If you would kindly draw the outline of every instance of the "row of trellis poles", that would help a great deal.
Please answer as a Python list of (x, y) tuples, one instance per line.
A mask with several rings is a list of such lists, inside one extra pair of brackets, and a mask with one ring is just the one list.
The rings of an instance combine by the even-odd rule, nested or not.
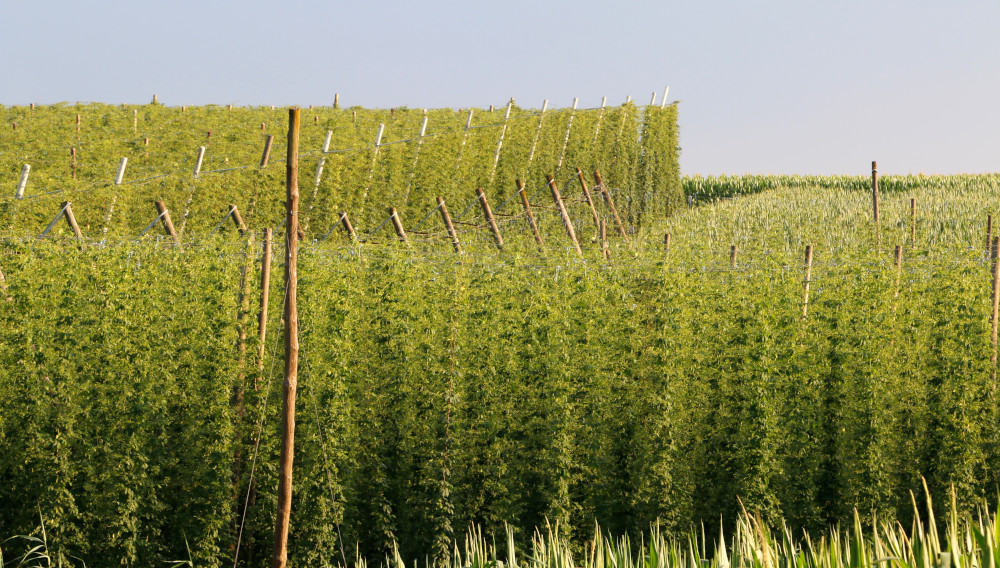
[[(604, 258), (609, 257), (609, 250), (605, 222), (598, 213), (592, 191), (599, 192), (620, 237), (627, 238), (627, 232), (619, 214), (613, 197), (604, 183), (599, 171), (592, 172), (596, 184), (592, 187), (588, 186), (584, 173), (580, 168), (576, 168), (576, 178), (579, 182), (596, 231), (599, 233)], [(325, 240), (339, 225), (352, 241), (365, 242), (387, 224), (391, 223), (399, 240), (409, 244), (409, 237), (398, 211), (393, 207), (389, 207), (387, 218), (372, 231), (363, 237), (359, 237), (346, 211), (340, 212), (337, 223), (319, 240)], [(550, 174), (546, 179), (547, 186), (566, 232), (577, 254), (583, 255), (573, 222), (555, 179)], [(454, 228), (459, 222), (452, 219), (444, 199), (437, 196), (437, 204), (410, 233), (414, 233), (435, 211), (439, 212), (454, 251), (459, 254), (462, 250), (459, 232)], [(503, 250), (504, 240), (495, 214), (483, 189), (477, 187), (475, 203), (479, 205), (488, 228), (498, 249)], [(177, 246), (181, 246), (180, 232), (174, 226), (169, 210), (163, 201), (155, 201), (157, 216), (139, 234), (140, 239), (159, 223)], [(535, 241), (540, 248), (545, 245), (532, 207), (545, 207), (531, 204), (525, 185), (521, 180), (516, 180), (517, 192), (523, 210), (523, 218), (527, 221)], [(67, 201), (62, 203), (59, 211), (39, 236), (45, 237), (61, 219), (65, 219), (77, 239), (84, 239), (72, 207), (72, 203)], [(230, 204), (226, 214), (216, 226), (214, 233), (230, 218), (241, 235), (248, 231), (236, 204)], [(273, 137), (269, 137), (262, 164), (265, 165)], [(478, 229), (483, 227), (474, 223), (462, 223)], [(297, 228), (300, 238), (304, 238), (301, 228)]]

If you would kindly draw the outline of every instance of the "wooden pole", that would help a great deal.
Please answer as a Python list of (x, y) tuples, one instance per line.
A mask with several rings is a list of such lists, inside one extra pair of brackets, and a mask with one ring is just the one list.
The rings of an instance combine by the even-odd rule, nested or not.
[(670, 251), (671, 241), (671, 237), (672, 239), (671, 233), (665, 233), (663, 242), (664, 244), (664, 248), (667, 253)]
[(911, 230), (910, 235), (911, 245), (911, 249), (915, 248), (916, 244), (916, 223), (917, 219), (916, 204), (916, 199), (911, 197), (910, 201), (911, 217)]
[(155, 204), (158, 214), (161, 218), (163, 224), (169, 236), (171, 236), (177, 245), (180, 246), (180, 239), (172, 223), (169, 212), (163, 201), (156, 201)]
[(988, 256), (991, 255), (992, 233), (992, 215), (987, 215), (986, 234), (986, 251)]
[(607, 261), (610, 257), (610, 253), (609, 246), (607, 239), (606, 227), (606, 223), (602, 218), (599, 222), (599, 228), (603, 258)]
[(516, 183), (521, 202), (523, 207), (535, 240), (539, 247), (544, 246), (543, 242), (532, 212), (528, 197), (521, 179), (517, 179)]
[(273, 135), (267, 135), (260, 163), (260, 170), (266, 167), (268, 163), (270, 154), (272, 148), (274, 137)]
[(460, 242), (452, 221), (447, 209), (445, 202), (442, 197), (438, 196), (437, 201), (442, 218), (452, 242), (453, 248), (456, 253), (461, 253)]
[(357, 239), (355, 231), (352, 225), (346, 212), (340, 212), (340, 221), (352, 241)]
[(275, 568), (285, 568), (287, 564), (287, 548), (291, 509), (297, 379), (299, 343), (298, 338), (297, 289), (297, 249), (299, 192), (298, 187), (298, 157), (300, 122), (300, 108), (289, 108), (288, 146), (286, 168), (286, 261), (285, 265), (286, 299), (284, 312), (285, 326), (285, 356), (284, 391), (281, 426), (281, 441), (275, 534), (271, 566)]
[(588, 187), (582, 170), (577, 166), (576, 171), (584, 193), (585, 199), (591, 211), (594, 222), (596, 227), (599, 227), (601, 223), (595, 207), (593, 203), (591, 194)]
[(594, 174), (595, 182), (600, 190), (605, 201), (611, 211), (613, 219), (621, 237), (627, 237), (626, 233), (615, 205), (612, 197), (603, 182), (601, 175), (599, 171), (595, 171)]
[(229, 214), (233, 220), (234, 224), (241, 235), (245, 235), (247, 232), (247, 228), (235, 204), (230, 204), (229, 208)]
[(562, 200), (554, 178), (550, 175), (546, 175), (546, 179), (554, 200), (559, 211), (568, 235), (572, 241), (578, 255), (582, 257), (582, 251), (578, 241), (570, 218), (566, 210)]
[(730, 257), (731, 269), (735, 269), (736, 265), (738, 252), (738, 248), (736, 244), (731, 245)]
[(813, 257), (813, 249), (812, 245), (807, 245), (805, 255), (805, 276), (803, 284), (804, 288), (802, 315), (803, 319), (807, 316), (807, 312), (809, 300), (809, 296), (811, 277), (811, 272)]
[(480, 187), (476, 189), (476, 194), (484, 215), (492, 232), (497, 248), (502, 250), (504, 243), (503, 239), (484, 192), (482, 188)]
[(397, 235), (401, 241), (408, 244), (408, 239), (397, 210), (393, 207), (389, 207), (388, 210), (392, 224)]
[[(998, 335), (998, 318), (1000, 318), (1000, 237), (994, 237), (992, 243), (991, 251), (992, 263), (992, 301), (991, 324), (991, 343), (992, 347), (991, 360), (991, 381), (995, 382), (996, 378), (996, 374)], [(995, 388), (995, 384), (991, 385)]]
[(73, 231), (77, 239), (82, 240), (83, 238), (81, 231), (72, 210), (71, 204), (69, 201), (61, 203), (64, 210), (64, 214), (68, 224)]
[[(258, 321), (258, 343), (257, 366), (258, 371), (264, 370), (265, 345), (267, 322), (270, 280), (273, 230), (269, 228), (264, 230), (264, 247), (261, 265), (260, 302)], [(254, 381), (254, 391), (259, 390), (259, 372)]]
[(872, 180), (871, 184), (872, 188), (873, 210), (873, 218), (875, 225), (876, 235), (879, 248), (881, 247), (880, 232), (879, 196), (878, 193), (878, 178), (877, 165), (876, 161), (872, 161)]

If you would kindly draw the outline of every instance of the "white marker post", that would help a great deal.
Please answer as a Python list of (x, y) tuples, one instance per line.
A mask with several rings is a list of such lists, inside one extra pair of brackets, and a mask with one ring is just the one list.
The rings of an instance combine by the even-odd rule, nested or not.
[(562, 166), (568, 146), (574, 117), (578, 106), (578, 98), (574, 98), (573, 104), (570, 115), (564, 140), (564, 143), (556, 169), (557, 172), (556, 177), (558, 177), (558, 173)]
[(669, 86), (666, 86), (663, 94), (663, 98), (661, 102), (661, 108), (665, 107), (667, 103), (667, 97), (669, 90)]
[(30, 164), (24, 164), (22, 170), (21, 177), (15, 192), (15, 198), (22, 199), (25, 190), (29, 175), (30, 169)]
[(505, 114), (504, 121), (497, 144), (495, 152), (494, 160), (490, 176), (490, 181), (492, 185), (494, 179), (504, 139), (512, 109), (515, 100), (511, 98), (507, 106)]
[(122, 157), (120, 163), (114, 183), (114, 185), (121, 185), (127, 165), (128, 159), (127, 157)]
[(193, 174), (195, 178), (199, 177), (203, 163), (204, 158), (206, 151), (206, 146), (200, 146), (198, 152), (196, 160), (195, 168)]

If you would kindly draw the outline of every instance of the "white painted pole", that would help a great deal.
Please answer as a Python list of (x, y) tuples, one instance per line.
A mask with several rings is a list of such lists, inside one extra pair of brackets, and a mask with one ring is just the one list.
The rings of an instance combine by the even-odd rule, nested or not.
[[(548, 103), (548, 99), (545, 99), (540, 112), (538, 124), (530, 151), (529, 150), (528, 163), (529, 167), (533, 160), (538, 142), (542, 129), (544, 114), (547, 108)], [(528, 175), (526, 171), (524, 175)]]
[(30, 169), (30, 164), (24, 164), (22, 170), (21, 177), (16, 190), (15, 198), (22, 199), (25, 190), (29, 175)]
[(384, 123), (380, 123), (378, 128), (376, 137), (374, 145), (376, 150), (380, 147), (385, 127)]
[[(332, 130), (326, 132), (325, 140), (322, 149), (322, 155), (317, 165), (317, 169), (314, 180), (314, 188), (313, 199), (316, 195), (316, 190), (321, 183), (321, 179), (325, 165), (325, 154), (328, 153), (332, 138)], [(311, 210), (312, 205), (311, 203), (310, 208)]]
[(558, 178), (558, 172), (562, 167), (569, 141), (574, 117), (578, 106), (578, 98), (575, 96), (571, 111), (564, 140), (564, 143), (556, 169), (557, 171), (556, 177)]
[(120, 165), (113, 185), (121, 185), (124, 175), (127, 164), (128, 158), (126, 157), (121, 157)]
[(669, 86), (667, 86), (664, 91), (663, 98), (661, 102), (661, 108), (665, 107), (667, 103), (667, 97), (669, 90)]
[(203, 162), (206, 150), (206, 146), (200, 146), (198, 151), (195, 168), (193, 174), (195, 178), (199, 177)]
[(514, 98), (511, 98), (507, 106), (505, 114), (504, 121), (497, 144), (492, 168), (490, 178), (491, 184), (494, 179), (502, 147), (510, 116), (514, 102)]
[(601, 107), (600, 107), (598, 120), (595, 126), (594, 136), (592, 142), (592, 149), (596, 148), (602, 123), (607, 101), (607, 97), (605, 95), (602, 99)]
[(632, 99), (632, 98), (629, 94), (626, 99), (625, 104), (627, 104), (631, 103)]
[(652, 94), (651, 100), (649, 104), (649, 106), (654, 106), (656, 101), (656, 97), (657, 93), (654, 91)]

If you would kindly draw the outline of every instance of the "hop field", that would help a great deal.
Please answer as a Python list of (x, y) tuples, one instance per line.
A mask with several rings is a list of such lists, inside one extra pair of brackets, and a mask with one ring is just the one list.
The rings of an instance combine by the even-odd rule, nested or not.
[[(985, 231), (1000, 181), (997, 176), (905, 177), (884, 185), (879, 226), (871, 222), (871, 194), (861, 178), (751, 179), (728, 181), (767, 189), (743, 196), (675, 205), (669, 218), (643, 217), (637, 199), (620, 198), (627, 237), (610, 230), (606, 256), (578, 181), (560, 183), (582, 242), (577, 256), (554, 209), (537, 209), (541, 248), (518, 209), (500, 225), (506, 244), (499, 251), (487, 229), (463, 233), (461, 254), (442, 238), (317, 239), (308, 231), (299, 255), (300, 372), (291, 558), (298, 565), (422, 562), (458, 566), (486, 565), (492, 560), (548, 566), (820, 566), (938, 566), (945, 561), (983, 567), (995, 562), (996, 519), (982, 508), (1000, 483), (1000, 443), (992, 319), (993, 269)], [(37, 238), (65, 197), (43, 206), (8, 200), (9, 231), (0, 242), (0, 398), (0, 538), (45, 534), (44, 552), (70, 565), (147, 565), (185, 559), (204, 565), (264, 564), (269, 555), (277, 479), (283, 281), (271, 278), (264, 342), (257, 338), (263, 239), (214, 226), (224, 214), (191, 216), (181, 248), (157, 237), (134, 238), (156, 213), (147, 204), (103, 234), (93, 226), (80, 242), (65, 231)], [(20, 538), (1, 545), (8, 563), (35, 542)], [(950, 510), (940, 524), (912, 492)], [(283, 237), (274, 242), (274, 274), (280, 273)], [(488, 167), (498, 138), (491, 137), (485, 162)], [(812, 245), (813, 261), (807, 272), (804, 248)], [(598, 202), (598, 214), (610, 224), (609, 210)], [(276, 178), (277, 169), (246, 172)]]

